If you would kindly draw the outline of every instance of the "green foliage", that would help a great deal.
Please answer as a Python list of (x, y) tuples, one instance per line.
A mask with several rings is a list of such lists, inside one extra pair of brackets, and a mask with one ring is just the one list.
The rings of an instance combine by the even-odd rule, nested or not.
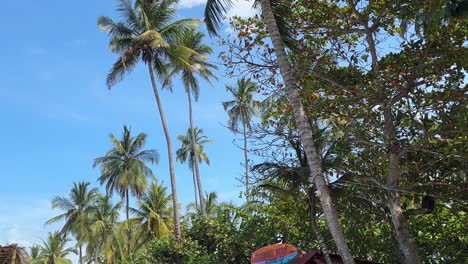
[(202, 247), (195, 242), (188, 239), (183, 239), (180, 243), (172, 239), (159, 239), (151, 241), (147, 244), (144, 250), (143, 250), (135, 256), (134, 261), (128, 262), (120, 262), (120, 264), (175, 264), (179, 263), (196, 264), (204, 264), (213, 263)]
[(99, 166), (101, 170), (101, 175), (99, 178), (100, 184), (106, 184), (106, 190), (110, 195), (115, 191), (123, 197), (127, 196), (129, 190), (133, 195), (140, 196), (147, 184), (147, 177), (154, 175), (146, 163), (156, 164), (159, 159), (159, 153), (155, 150), (143, 150), (146, 140), (146, 134), (140, 132), (136, 137), (132, 136), (131, 131), (126, 125), (124, 128), (121, 139), (117, 139), (112, 133), (109, 137), (113, 147), (103, 156), (95, 159), (93, 166), (95, 167)]
[[(190, 169), (193, 170), (193, 164), (194, 160), (191, 144), (192, 146), (192, 138), (191, 131), (190, 127), (187, 131), (186, 135), (178, 135), (177, 138), (182, 144), (180, 148), (176, 152), (177, 160), (184, 164), (187, 160)], [(210, 164), (209, 159), (207, 155), (204, 151), (204, 145), (213, 142), (207, 136), (203, 135), (203, 130), (198, 128), (194, 128), (195, 134), (195, 139), (196, 141), (195, 148), (198, 154), (199, 163), (205, 162), (208, 166)]]
[[(49, 232), (46, 240), (42, 240), (42, 244), (38, 246), (39, 250), (38, 262), (45, 264), (72, 264), (71, 260), (65, 258), (71, 253), (76, 253), (76, 250), (73, 248), (65, 246), (70, 241), (64, 238), (59, 232), (52, 232), (54, 233)], [(33, 249), (36, 250), (36, 248)]]
[(149, 240), (157, 238), (165, 238), (170, 237), (170, 230), (172, 227), (172, 208), (170, 204), (172, 197), (167, 194), (167, 187), (160, 185), (155, 182), (153, 182), (137, 202), (138, 208), (131, 210), (135, 217), (131, 218), (128, 222), (129, 225), (134, 226), (137, 230), (136, 237), (138, 237), (139, 245), (143, 245)]
[[(401, 262), (396, 236), (399, 231), (392, 224), (389, 195), (398, 194), (396, 201), (424, 263), (467, 263), (468, 234), (466, 205), (468, 144), (467, 91), (466, 76), (468, 23), (458, 17), (465, 16), (466, 1), (395, 1), (383, 0), (362, 2), (313, 0), (309, 1), (270, 1), (287, 35), (296, 46), (288, 51), (310, 126), (314, 132), (315, 146), (321, 156), (321, 162), (351, 251), (355, 257), (386, 263)], [(310, 182), (307, 160), (293, 119), (291, 106), (284, 96), (284, 85), (278, 69), (277, 60), (261, 17), (246, 18), (235, 17), (231, 22), (234, 33), (221, 44), (228, 49), (220, 54), (230, 77), (242, 75), (236, 86), (225, 87), (234, 99), (222, 104), (229, 115), (229, 128), (235, 132), (243, 124), (253, 144), (251, 152), (262, 158), (253, 168), (254, 186), (249, 192), (249, 203), (242, 206), (218, 202), (216, 192), (206, 196), (206, 214), (190, 211), (184, 216), (183, 228), (184, 238), (177, 242), (170, 234), (172, 208), (165, 187), (154, 182), (147, 188), (146, 178), (153, 174), (144, 162), (154, 163), (158, 160), (156, 151), (142, 151), (146, 137), (143, 133), (133, 138), (126, 126), (121, 140), (111, 135), (112, 149), (103, 157), (96, 159), (95, 166), (101, 166), (101, 180), (109, 193), (116, 191), (124, 197), (130, 191), (137, 196), (136, 208), (130, 210), (135, 217), (120, 223), (121, 203), (113, 204), (109, 196), (100, 195), (86, 183), (75, 184), (69, 197), (54, 197), (53, 206), (64, 211), (49, 222), (65, 220), (61, 233), (50, 234), (44, 245), (31, 248), (35, 263), (70, 263), (65, 257), (74, 248), (66, 248), (66, 234), (74, 234), (80, 246), (86, 245), (86, 260), (107, 263), (138, 264), (169, 263), (250, 263), (250, 254), (258, 248), (275, 243), (276, 234), (281, 233), (285, 242), (305, 251), (320, 248), (318, 232), (331, 252), (336, 252), (313, 186)], [(110, 35), (109, 48), (120, 56), (108, 77), (108, 87), (113, 86), (140, 62), (150, 63), (165, 85), (171, 85), (170, 78), (180, 74), (188, 96), (199, 97), (197, 76), (208, 81), (216, 77), (211, 71), (217, 67), (206, 60), (213, 50), (202, 43), (203, 35), (193, 29), (199, 22), (191, 19), (172, 22), (175, 1), (120, 0), (118, 11), (122, 19), (119, 23), (105, 16), (99, 18), (98, 26)], [(210, 33), (215, 32), (222, 14), (231, 5), (231, 1), (214, 0), (207, 3), (207, 21), (211, 20)], [(193, 165), (190, 128), (187, 135), (178, 138), (183, 144), (176, 157)], [(195, 128), (196, 148), (200, 162), (208, 160), (202, 144), (210, 142)], [(435, 209), (423, 210), (421, 201), (426, 195), (435, 199)], [(258, 91), (267, 98), (262, 104), (253, 98)], [(254, 123), (253, 117), (262, 114), (261, 124)], [(128, 238), (128, 230), (135, 235)]]
[(228, 126), (232, 131), (238, 131), (238, 125), (241, 124), (247, 129), (250, 129), (251, 125), (252, 118), (258, 115), (260, 111), (260, 102), (254, 99), (254, 93), (258, 91), (255, 83), (245, 78), (240, 78), (237, 82), (237, 86), (231, 86), (227, 85), (226, 89), (232, 96), (234, 100), (223, 102), (222, 104), (229, 117)]
[(55, 197), (52, 201), (52, 208), (57, 208), (65, 212), (54, 217), (46, 222), (46, 224), (51, 224), (60, 221), (65, 221), (60, 233), (63, 237), (67, 237), (70, 234), (74, 235), (77, 240), (78, 245), (82, 245), (89, 235), (88, 231), (88, 227), (91, 215), (92, 208), (96, 202), (98, 191), (96, 188), (89, 189), (90, 183), (88, 182), (81, 182), (77, 183), (74, 183), (68, 198), (66, 197)]
[[(177, 36), (186, 30), (192, 29), (201, 22), (195, 19), (187, 19), (171, 22), (176, 10), (173, 6), (177, 1), (173, 0), (145, 1), (139, 0), (135, 1), (131, 0), (118, 0), (118, 12), (122, 19), (120, 22), (114, 22), (109, 16), (102, 16), (98, 18), (97, 24), (99, 29), (108, 33), (110, 37), (109, 48), (112, 52), (119, 54), (119, 58), (114, 64), (107, 78), (107, 85), (110, 88), (123, 79), (125, 75), (132, 71), (140, 61), (147, 63), (152, 64), (157, 73), (164, 76), (167, 74), (166, 63), (168, 58), (173, 62), (183, 63), (188, 65), (188, 62), (181, 60), (181, 58), (193, 53), (193, 51), (180, 46), (173, 46)], [(170, 52), (170, 49), (178, 51), (176, 53)]]
[(89, 231), (90, 235), (87, 240), (87, 247), (86, 249), (87, 259), (102, 259), (109, 263), (113, 263), (115, 260), (120, 259), (125, 256), (123, 253), (123, 245), (129, 245), (130, 241), (126, 240), (125, 236), (123, 235), (122, 226), (119, 221), (120, 211), (122, 208), (122, 203), (113, 204), (110, 196), (106, 196), (100, 195), (95, 205), (92, 209), (92, 213), (89, 225)]

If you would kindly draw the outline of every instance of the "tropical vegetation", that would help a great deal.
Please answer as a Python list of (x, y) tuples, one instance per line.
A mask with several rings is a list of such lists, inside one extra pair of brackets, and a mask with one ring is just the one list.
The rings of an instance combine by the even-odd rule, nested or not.
[[(252, 252), (281, 238), (282, 242), (294, 245), (302, 251), (321, 250), (330, 264), (330, 254), (339, 254), (344, 263), (354, 263), (356, 258), (383, 263), (466, 263), (468, 242), (467, 230), (468, 108), (467, 66), (468, 62), (466, 1), (423, 1), (257, 0), (252, 2), (259, 14), (248, 18), (236, 17), (230, 18), (231, 34), (224, 34), (221, 30), (226, 12), (237, 3), (230, 0), (207, 0), (204, 21), (209, 34), (220, 38), (219, 56), (224, 72), (220, 73), (210, 57), (215, 49), (207, 44), (199, 19), (177, 19), (177, 0), (117, 0), (118, 22), (106, 16), (98, 17), (98, 27), (109, 35), (109, 49), (119, 57), (107, 77), (108, 88), (113, 87), (141, 63), (145, 65), (158, 110), (167, 148), (170, 189), (153, 172), (160, 159), (157, 150), (144, 148), (148, 136), (144, 133), (133, 135), (129, 127), (124, 126), (121, 138), (110, 135), (111, 148), (91, 165), (100, 169), (97, 180), (102, 186), (94, 187), (88, 182), (74, 182), (69, 195), (53, 197), (52, 207), (61, 211), (46, 224), (60, 224), (61, 228), (30, 249), (33, 263), (70, 263), (69, 254), (77, 252), (80, 263), (132, 264), (167, 263), (249, 263)], [(225, 201), (201, 182), (200, 163), (211, 164), (205, 149), (211, 141), (195, 123), (194, 109), (203, 84), (225, 86), (229, 99), (218, 106), (226, 111), (227, 129), (242, 136), (244, 204)], [(171, 135), (166, 118), (160, 94), (162, 87), (171, 90), (178, 83), (187, 95), (189, 128), (177, 137), (181, 147), (173, 153)], [(188, 164), (187, 172), (192, 172), (194, 196), (185, 213), (181, 215), (176, 182), (174, 156), (179, 162)], [(236, 83), (220, 84), (215, 81), (224, 74)]]

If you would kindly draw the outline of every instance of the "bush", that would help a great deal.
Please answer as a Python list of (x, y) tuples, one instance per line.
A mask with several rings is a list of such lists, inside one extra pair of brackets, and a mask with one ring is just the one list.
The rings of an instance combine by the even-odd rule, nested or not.
[(143, 250), (139, 252), (131, 264), (175, 264), (179, 263), (188, 264), (205, 264), (212, 263), (209, 257), (203, 248), (193, 241), (188, 239), (184, 239), (178, 243), (172, 239), (162, 239), (158, 240), (154, 240), (148, 243)]

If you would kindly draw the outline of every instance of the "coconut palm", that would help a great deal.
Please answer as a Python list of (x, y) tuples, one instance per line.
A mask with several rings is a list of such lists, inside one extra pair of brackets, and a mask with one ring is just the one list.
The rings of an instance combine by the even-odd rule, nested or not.
[[(186, 135), (178, 135), (177, 138), (182, 144), (180, 148), (176, 151), (176, 155), (177, 159), (182, 163), (188, 162), (189, 167), (192, 172), (195, 194), (195, 206), (198, 210), (198, 205), (197, 197), (200, 197), (201, 189), (199, 187), (197, 193), (197, 182), (198, 180), (195, 174), (195, 164), (204, 162), (209, 166), (209, 159), (207, 155), (204, 151), (204, 145), (213, 141), (209, 140), (203, 133), (203, 129), (194, 128), (195, 133), (191, 133), (192, 129), (189, 128)], [(206, 209), (201, 212), (206, 213)], [(201, 185), (198, 181), (198, 186), (202, 186)], [(197, 151), (193, 151), (194, 148)], [(199, 158), (195, 158), (196, 155)], [(191, 143), (195, 142), (195, 144)]]
[(168, 237), (171, 234), (170, 229), (172, 226), (172, 221), (171, 217), (172, 213), (172, 208), (170, 205), (172, 199), (171, 195), (167, 195), (167, 187), (160, 185), (153, 181), (153, 182), (137, 202), (138, 208), (132, 209), (132, 213), (137, 216), (129, 220), (130, 224), (134, 224), (138, 229), (139, 242), (137, 248), (152, 239)]
[(40, 248), (38, 245), (34, 245), (30, 247), (30, 255), (29, 253), (30, 259), (30, 263), (33, 264), (43, 264), (44, 262), (44, 261), (40, 256), (41, 253)]
[(52, 218), (46, 222), (46, 225), (54, 223), (58, 221), (64, 221), (64, 225), (60, 232), (63, 238), (71, 233), (75, 236), (79, 250), (79, 263), (82, 264), (83, 251), (82, 251), (88, 232), (88, 224), (91, 208), (94, 204), (98, 194), (98, 190), (95, 188), (89, 189), (90, 182), (81, 182), (77, 183), (74, 183), (68, 198), (59, 196), (55, 197), (52, 201), (52, 206), (65, 212)]
[(246, 196), (249, 201), (249, 178), (248, 173), (249, 169), (247, 153), (247, 133), (251, 128), (251, 123), (252, 117), (259, 114), (260, 105), (259, 101), (254, 100), (253, 95), (258, 91), (254, 82), (244, 78), (240, 78), (237, 82), (237, 86), (226, 86), (227, 91), (234, 97), (232, 101), (223, 102), (222, 104), (229, 117), (228, 127), (233, 131), (238, 131), (239, 124), (241, 124), (244, 141), (244, 154), (245, 176)]
[[(330, 193), (324, 174), (320, 165), (320, 158), (314, 144), (314, 134), (312, 129), (309, 125), (301, 99), (298, 86), (293, 73), (286, 51), (287, 44), (293, 43), (293, 38), (288, 29), (288, 23), (284, 23), (284, 17), (288, 17), (287, 14), (282, 16), (281, 12), (289, 12), (291, 8), (288, 8), (290, 1), (278, 0), (256, 0), (254, 5), (260, 8), (262, 13), (262, 18), (270, 35), (277, 59), (281, 75), (285, 85), (286, 95), (292, 106), (292, 110), (296, 125), (300, 133), (310, 168), (310, 175), (311, 181), (315, 183), (320, 194), (319, 198), (321, 203), (324, 214), (327, 220), (327, 224), (344, 263), (354, 263), (354, 260), (347, 245)], [(205, 21), (210, 34), (216, 34), (228, 9), (232, 6), (232, 0), (208, 0), (205, 9)]]
[[(190, 53), (188, 57), (184, 58), (184, 61), (190, 62), (187, 64), (173, 64), (171, 72), (168, 77), (170, 80), (175, 75), (181, 74), (181, 79), (188, 97), (188, 105), (190, 129), (193, 130), (195, 126), (194, 125), (192, 110), (192, 94), (196, 102), (198, 100), (200, 92), (199, 82), (197, 76), (205, 80), (210, 83), (212, 78), (217, 79), (211, 70), (213, 69), (217, 69), (217, 66), (207, 61), (207, 56), (213, 53), (213, 51), (210, 46), (203, 44), (203, 38), (206, 36), (201, 32), (197, 31), (194, 29), (183, 31), (183, 34), (177, 39), (178, 45), (189, 48), (196, 53)], [(197, 151), (192, 151), (194, 162), (194, 168), (191, 167), (194, 171), (197, 181), (197, 187), (199, 191), (200, 205), (202, 212), (205, 212), (205, 205), (198, 162), (199, 157)], [(192, 136), (191, 143), (192, 143), (191, 148), (195, 150), (195, 134), (189, 134)]]
[[(207, 194), (205, 194), (206, 208), (207, 212), (206, 214), (207, 216), (212, 218), (217, 216), (217, 215), (220, 211), (219, 209), (223, 206), (230, 206), (233, 204), (224, 202), (220, 203), (218, 201), (218, 196), (216, 192), (211, 192)], [(191, 203), (187, 205), (187, 210), (191, 212), (193, 212), (196, 208), (194, 203)]]
[(94, 260), (95, 262), (102, 258), (109, 264), (114, 262), (118, 256), (125, 257), (124, 248), (126, 244), (130, 245), (130, 241), (126, 240), (126, 237), (119, 222), (120, 213), (119, 213), (122, 207), (122, 202), (120, 202), (113, 204), (110, 196), (102, 196), (100, 195), (92, 209), (92, 218), (89, 223), (90, 234), (86, 252), (88, 260)]
[(173, 6), (178, 0), (138, 0), (134, 2), (130, 0), (118, 0), (118, 11), (123, 21), (115, 22), (108, 16), (102, 16), (98, 18), (98, 27), (110, 35), (109, 47), (112, 52), (119, 54), (119, 58), (114, 64), (107, 78), (107, 85), (110, 89), (127, 74), (133, 70), (140, 61), (147, 65), (151, 83), (166, 139), (174, 210), (174, 232), (176, 239), (180, 240), (180, 220), (178, 198), (171, 140), (155, 79), (155, 72), (160, 76), (166, 75), (168, 61), (180, 63), (184, 63), (181, 58), (194, 51), (180, 46), (175, 46), (173, 42), (182, 31), (199, 25), (200, 21), (195, 19), (185, 19), (172, 22), (176, 11)]
[(40, 253), (38, 258), (41, 259), (41, 263), (48, 264), (72, 264), (71, 260), (70, 260), (65, 257), (71, 253), (76, 253), (75, 249), (71, 247), (66, 247), (66, 245), (69, 241), (69, 239), (63, 237), (60, 232), (49, 232), (48, 235), (47, 240), (42, 240), (42, 245), (38, 245)]
[[(131, 192), (134, 196), (139, 197), (148, 185), (146, 177), (153, 176), (151, 169), (145, 164), (148, 162), (155, 165), (159, 159), (159, 153), (155, 150), (143, 150), (147, 136), (143, 132), (133, 137), (129, 128), (125, 125), (122, 137), (119, 141), (112, 133), (109, 137), (114, 147), (103, 156), (95, 159), (93, 166), (100, 166), (101, 172), (99, 179), (100, 183), (106, 185), (107, 194), (112, 194), (115, 190), (122, 198), (126, 200), (126, 219), (129, 220), (129, 195)], [(127, 230), (128, 241), (131, 235), (130, 230)], [(128, 247), (128, 253), (130, 253), (130, 247)]]
[(206, 195), (206, 201), (207, 215), (212, 216), (216, 214), (216, 212), (218, 204), (218, 196), (216, 192), (211, 192)]

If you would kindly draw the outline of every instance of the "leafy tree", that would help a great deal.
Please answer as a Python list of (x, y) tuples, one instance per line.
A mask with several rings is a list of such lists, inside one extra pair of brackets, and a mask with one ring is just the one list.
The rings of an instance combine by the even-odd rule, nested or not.
[[(189, 168), (192, 172), (193, 180), (194, 184), (195, 198), (195, 206), (198, 210), (198, 199), (201, 188), (198, 188), (198, 193), (197, 192), (197, 182), (195, 163), (199, 162), (201, 164), (204, 160), (209, 166), (209, 159), (207, 155), (204, 151), (204, 145), (213, 141), (209, 140), (203, 133), (203, 129), (194, 128), (195, 147), (196, 151), (193, 151), (193, 144), (192, 146), (193, 139), (191, 131), (193, 129), (189, 128), (186, 135), (178, 135), (177, 138), (182, 144), (182, 145), (176, 152), (177, 159), (182, 163), (188, 161)], [(197, 155), (198, 159), (195, 159), (195, 154)], [(201, 211), (206, 213), (206, 209)], [(198, 187), (201, 185), (198, 183)]]
[[(319, 156), (314, 144), (314, 132), (310, 126), (301, 100), (300, 89), (293, 73), (293, 69), (288, 58), (286, 48), (292, 46), (294, 32), (291, 31), (283, 17), (290, 17), (290, 1), (278, 0), (258, 0), (255, 4), (261, 8), (263, 21), (270, 35), (273, 46), (278, 62), (278, 64), (285, 87), (285, 94), (292, 106), (292, 111), (296, 125), (300, 133), (310, 168), (310, 180), (316, 184), (318, 190), (322, 208), (327, 219), (327, 223), (344, 263), (354, 263), (354, 260), (350, 252), (344, 237), (325, 177), (321, 169)], [(222, 17), (230, 3), (230, 1), (217, 0), (208, 2), (206, 8), (208, 11), (208, 21), (211, 25), (207, 28), (216, 29), (216, 18)]]
[[(364, 9), (352, 1), (341, 7), (323, 1), (303, 2), (298, 21), (304, 21), (303, 34), (308, 36), (306, 45), (325, 48), (329, 44), (327, 51), (317, 56), (317, 51), (309, 50), (301, 55), (301, 69), (306, 69), (298, 80), (304, 90), (319, 92), (320, 96), (314, 101), (310, 101), (309, 109), (323, 109), (323, 111), (309, 111), (321, 119), (331, 120), (342, 135), (343, 147), (346, 151), (340, 164), (335, 167), (337, 175), (348, 175), (357, 184), (367, 184), (374, 187), (373, 193), (365, 189), (360, 195), (374, 204), (382, 205), (388, 209), (403, 263), (421, 263), (417, 243), (412, 235), (404, 209), (405, 200), (409, 198), (407, 193), (416, 191), (414, 186), (436, 186), (440, 183), (448, 184), (444, 178), (421, 180), (429, 171), (436, 172), (437, 168), (416, 157), (429, 151), (446, 161), (452, 160), (450, 156), (440, 156), (433, 151), (431, 144), (437, 141), (439, 145), (446, 140), (460, 142), (457, 136), (460, 127), (446, 121), (444, 117), (463, 104), (458, 96), (466, 93), (466, 87), (463, 83), (466, 60), (458, 55), (467, 51), (463, 44), (466, 39), (466, 23), (455, 22), (421, 36), (415, 32), (404, 31), (401, 24), (390, 22), (400, 19), (401, 12), (406, 16), (416, 17), (418, 12), (401, 8), (413, 2), (386, 5), (382, 10), (379, 3), (368, 3)], [(394, 45), (389, 43), (385, 38), (391, 38)], [(381, 54), (379, 49), (387, 49)], [(375, 21), (388, 21), (380, 24)], [(362, 15), (361, 19), (352, 19)], [(362, 42), (367, 46), (363, 50)]]
[(259, 114), (260, 102), (255, 100), (253, 96), (257, 89), (256, 84), (247, 79), (242, 78), (237, 80), (237, 86), (226, 86), (227, 91), (233, 96), (233, 100), (224, 102), (222, 104), (229, 117), (228, 127), (233, 131), (238, 131), (238, 125), (241, 124), (244, 141), (244, 155), (245, 175), (246, 195), (248, 201), (249, 199), (249, 179), (248, 170), (249, 172), (247, 141), (247, 131), (250, 130), (251, 126), (252, 117)]
[(48, 235), (47, 240), (42, 240), (42, 244), (38, 245), (40, 253), (39, 257), (43, 262), (41, 263), (48, 264), (72, 264), (71, 260), (70, 260), (65, 257), (71, 253), (76, 253), (75, 249), (68, 247), (67, 249), (66, 245), (70, 240), (63, 237), (60, 232), (52, 232), (54, 233), (49, 232)]
[[(115, 191), (124, 199), (126, 199), (126, 219), (129, 220), (129, 209), (130, 211), (129, 196), (130, 192), (137, 197), (140, 197), (147, 185), (147, 177), (154, 175), (150, 168), (146, 166), (146, 162), (153, 164), (157, 163), (159, 159), (159, 153), (155, 150), (142, 150), (146, 142), (146, 134), (141, 133), (133, 137), (129, 128), (125, 125), (121, 140), (118, 140), (112, 133), (109, 137), (114, 147), (106, 153), (106, 155), (95, 159), (93, 166), (100, 166), (101, 170), (101, 175), (98, 179), (102, 185), (105, 183), (107, 192), (111, 194)], [(128, 240), (131, 239), (130, 228), (127, 231)], [(127, 253), (131, 252), (129, 246)]]
[(52, 218), (45, 223), (50, 224), (60, 221), (65, 221), (60, 233), (65, 238), (70, 233), (75, 236), (79, 250), (79, 263), (83, 264), (83, 257), (82, 253), (83, 245), (86, 241), (88, 236), (88, 227), (91, 210), (96, 200), (99, 191), (95, 188), (89, 189), (90, 182), (81, 182), (77, 183), (74, 183), (72, 188), (69, 194), (69, 198), (56, 196), (52, 201), (52, 208), (58, 208), (65, 212)]
[[(192, 108), (192, 93), (195, 101), (197, 101), (200, 93), (199, 80), (198, 82), (197, 75), (211, 84), (211, 79), (217, 79), (211, 69), (217, 69), (217, 66), (207, 61), (207, 56), (213, 53), (213, 51), (210, 46), (203, 44), (204, 33), (191, 29), (183, 32), (181, 36), (177, 39), (178, 41), (177, 45), (186, 47), (196, 52), (188, 54), (188, 57), (183, 60), (189, 63), (174, 64), (168, 78), (171, 79), (176, 75), (180, 74), (188, 98), (189, 114), (190, 130), (196, 130), (193, 119)], [(189, 133), (192, 138), (190, 139), (194, 162), (190, 168), (194, 171), (199, 192), (200, 206), (202, 212), (205, 212), (205, 202), (203, 196), (203, 192), (199, 168), (199, 155), (196, 150), (196, 132), (194, 133)]]
[(165, 77), (167, 73), (167, 61), (178, 64), (182, 63), (189, 64), (182, 59), (195, 52), (190, 49), (181, 46), (177, 46), (173, 43), (179, 34), (199, 24), (199, 20), (193, 19), (187, 19), (172, 21), (176, 10), (173, 6), (178, 0), (160, 0), (154, 1), (138, 0), (134, 3), (130, 0), (118, 0), (118, 12), (123, 20), (115, 23), (109, 16), (102, 16), (98, 18), (98, 27), (110, 35), (109, 47), (112, 52), (119, 54), (119, 58), (113, 66), (107, 78), (107, 84), (110, 89), (127, 74), (131, 72), (140, 61), (147, 65), (152, 86), (166, 140), (169, 164), (174, 213), (174, 233), (177, 239), (180, 239), (180, 222), (178, 198), (171, 140), (155, 79), (155, 71), (158, 76)]
[(150, 241), (146, 246), (146, 248), (137, 255), (134, 262), (130, 262), (133, 264), (174, 264), (178, 263), (197, 264), (212, 263), (210, 256), (208, 256), (201, 246), (200, 246), (195, 242), (185, 238), (178, 243), (171, 239), (165, 238), (167, 239), (159, 239)]

